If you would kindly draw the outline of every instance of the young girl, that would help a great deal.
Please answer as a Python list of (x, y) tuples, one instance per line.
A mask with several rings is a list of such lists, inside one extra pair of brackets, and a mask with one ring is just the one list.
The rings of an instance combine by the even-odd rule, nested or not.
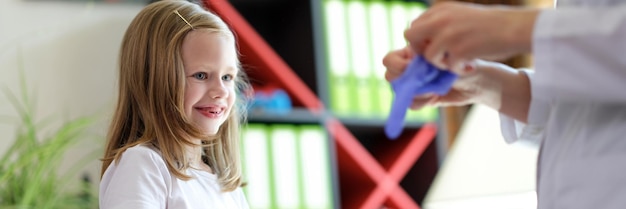
[(135, 18), (128, 27), (121, 46), (118, 103), (112, 121), (102, 167), (102, 178), (100, 188), (100, 208), (130, 208), (134, 209), (145, 208), (249, 208), (241, 188), (242, 184), (239, 153), (239, 127), (244, 115), (242, 98), (237, 98), (237, 93), (249, 86), (241, 72), (233, 34), (220, 18), (197, 5), (184, 1), (165, 0), (148, 5)]

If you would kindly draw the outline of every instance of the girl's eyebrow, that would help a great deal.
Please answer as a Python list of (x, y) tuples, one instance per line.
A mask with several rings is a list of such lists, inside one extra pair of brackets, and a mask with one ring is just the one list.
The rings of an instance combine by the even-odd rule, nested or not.
[(235, 74), (235, 75), (239, 72), (239, 68), (235, 66), (231, 66), (224, 68), (224, 70), (222, 72), (233, 74)]
[(239, 68), (237, 67), (228, 67), (226, 70), (226, 71), (237, 72), (239, 71)]

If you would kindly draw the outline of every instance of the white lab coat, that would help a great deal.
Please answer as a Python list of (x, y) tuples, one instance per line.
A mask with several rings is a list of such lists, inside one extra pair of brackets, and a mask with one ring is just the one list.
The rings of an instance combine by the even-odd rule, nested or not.
[(558, 0), (558, 10), (543, 11), (538, 17), (533, 37), (533, 51), (535, 62), (535, 73), (529, 73), (532, 96), (527, 125), (501, 115), (502, 133), (507, 142), (524, 141), (542, 144), (537, 169), (538, 209), (626, 209), (626, 0)]

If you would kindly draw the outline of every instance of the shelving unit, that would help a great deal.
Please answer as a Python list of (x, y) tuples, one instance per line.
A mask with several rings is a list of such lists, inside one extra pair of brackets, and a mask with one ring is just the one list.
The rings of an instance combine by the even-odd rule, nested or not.
[(335, 208), (379, 208), (383, 206), (394, 208), (419, 208), (419, 204), (438, 170), (437, 147), (434, 141), (437, 137), (437, 126), (433, 123), (409, 123), (398, 140), (388, 140), (383, 133), (384, 120), (365, 120), (349, 118), (339, 118), (327, 110), (328, 92), (325, 81), (323, 35), (320, 31), (321, 25), (321, 1), (261, 0), (203, 0), (206, 6), (225, 20), (235, 32), (242, 57), (242, 61), (253, 83), (257, 85), (269, 84), (280, 87), (287, 91), (297, 111), (281, 116), (262, 114), (250, 114), (250, 121), (268, 123), (319, 123), (325, 126), (333, 143), (331, 143), (334, 193), (336, 201)]
[(285, 123), (308, 124), (319, 124), (323, 122), (321, 112), (313, 112), (307, 109), (303, 108), (294, 108), (286, 114), (279, 114), (268, 112), (259, 112), (253, 111), (248, 114), (248, 122), (255, 123)]

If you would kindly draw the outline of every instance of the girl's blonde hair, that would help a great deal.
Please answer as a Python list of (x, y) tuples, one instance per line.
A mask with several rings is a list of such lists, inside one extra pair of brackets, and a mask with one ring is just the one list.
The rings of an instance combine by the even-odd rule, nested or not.
[(215, 136), (207, 136), (186, 117), (183, 109), (185, 82), (186, 82), (181, 54), (181, 46), (184, 38), (191, 30), (204, 30), (223, 35), (234, 40), (234, 35), (225, 23), (217, 16), (195, 4), (184, 1), (166, 0), (148, 4), (133, 20), (125, 33), (120, 52), (119, 83), (118, 102), (111, 123), (101, 172), (101, 176), (113, 161), (119, 160), (125, 150), (138, 144), (148, 144), (159, 150), (170, 172), (180, 179), (187, 180), (191, 178), (183, 172), (190, 167), (190, 160), (185, 157), (185, 146), (198, 146), (191, 143), (190, 139), (195, 138), (203, 139), (204, 160), (216, 174), (223, 191), (231, 191), (242, 185), (242, 177), (239, 149), (239, 125), (245, 121), (246, 97), (242, 93), (250, 87), (242, 70), (238, 73), (237, 84), (237, 100), (228, 118), (220, 128)]

